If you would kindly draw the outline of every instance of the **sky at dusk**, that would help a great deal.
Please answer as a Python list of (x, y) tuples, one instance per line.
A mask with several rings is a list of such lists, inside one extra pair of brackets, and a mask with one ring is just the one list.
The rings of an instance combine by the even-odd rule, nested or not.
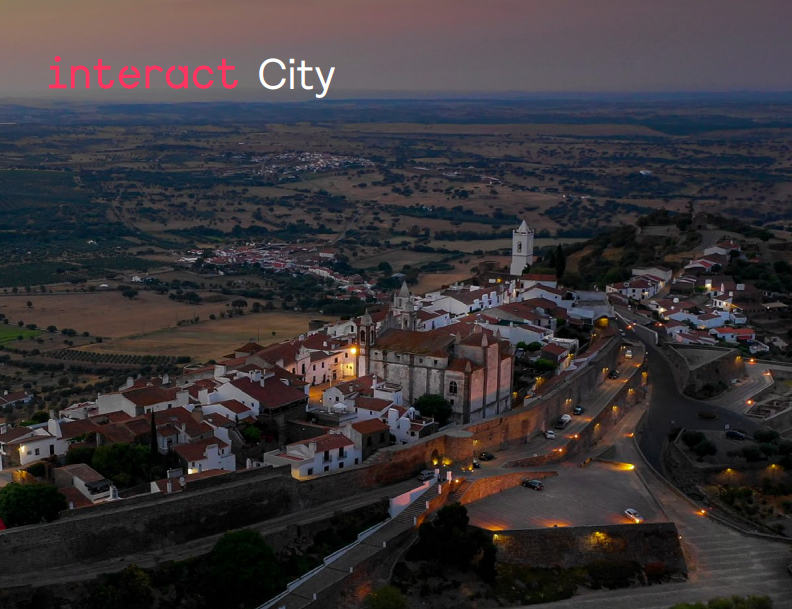
[[(304, 59), (307, 65), (336, 68), (328, 99), (373, 95), (467, 94), (486, 93), (728, 91), (792, 91), (792, 3), (788, 0), (389, 0), (67, 0), (0, 0), (0, 97), (67, 97), (97, 100), (236, 100), (287, 101), (289, 91), (267, 91), (258, 83), (258, 65), (269, 57)], [(217, 65), (223, 57), (236, 66), (240, 87), (232, 92), (216, 87), (203, 91), (132, 90), (49, 91), (54, 55), (60, 55), (67, 71), (70, 64), (95, 65), (98, 57), (111, 66), (110, 79), (125, 65)]]

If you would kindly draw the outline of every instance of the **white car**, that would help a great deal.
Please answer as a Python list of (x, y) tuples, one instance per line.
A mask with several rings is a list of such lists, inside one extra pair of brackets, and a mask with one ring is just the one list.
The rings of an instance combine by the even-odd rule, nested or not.
[(635, 523), (639, 524), (645, 521), (644, 519), (635, 509), (629, 508), (624, 511), (624, 515), (629, 519)]
[(633, 358), (633, 354), (632, 350), (626, 350), (624, 355), (625, 359), (631, 359)]
[(546, 439), (555, 439), (556, 435), (554, 431), (552, 430), (547, 430), (543, 432)]

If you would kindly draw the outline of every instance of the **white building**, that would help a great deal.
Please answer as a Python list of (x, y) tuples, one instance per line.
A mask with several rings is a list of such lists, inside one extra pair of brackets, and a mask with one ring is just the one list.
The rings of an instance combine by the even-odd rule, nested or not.
[(355, 445), (353, 441), (338, 430), (334, 430), (330, 433), (287, 445), (285, 451), (272, 451), (264, 455), (264, 462), (274, 466), (290, 466), (292, 475), (295, 479), (302, 479), (324, 473), (358, 465), (362, 460), (361, 448)]
[(519, 228), (513, 231), (512, 259), (509, 273), (513, 276), (519, 277), (523, 275), (525, 268), (533, 264), (534, 235), (534, 231), (528, 227), (524, 219)]
[(235, 458), (231, 451), (229, 444), (214, 436), (197, 441), (176, 446), (174, 450), (182, 462), (184, 468), (188, 474), (198, 473), (211, 470), (236, 471), (236, 465)]

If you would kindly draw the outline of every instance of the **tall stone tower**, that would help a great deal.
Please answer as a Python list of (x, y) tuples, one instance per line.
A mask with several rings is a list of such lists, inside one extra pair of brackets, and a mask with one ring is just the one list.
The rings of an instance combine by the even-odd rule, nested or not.
[(514, 276), (521, 276), (525, 267), (533, 264), (533, 249), (534, 231), (528, 227), (524, 219), (519, 228), (513, 231), (512, 260), (510, 270), (510, 274)]
[(392, 307), (392, 311), (399, 328), (405, 330), (415, 330), (417, 325), (417, 316), (414, 303), (410, 292), (406, 282), (403, 282), (399, 291), (395, 294)]

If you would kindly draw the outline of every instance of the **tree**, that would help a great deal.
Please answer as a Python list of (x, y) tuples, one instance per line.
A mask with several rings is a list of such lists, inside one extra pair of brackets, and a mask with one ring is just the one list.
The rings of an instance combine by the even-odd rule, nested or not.
[(556, 249), (555, 256), (555, 263), (556, 277), (559, 278), (563, 276), (566, 269), (566, 263), (565, 254), (563, 248), (561, 244), (559, 244)]
[(754, 434), (754, 440), (760, 444), (765, 443), (773, 443), (778, 439), (780, 435), (777, 431), (769, 429), (759, 429)]
[(257, 444), (261, 439), (262, 435), (260, 429), (254, 426), (249, 426), (241, 433), (246, 442), (253, 444)]
[(209, 581), (213, 582), (211, 593), (222, 606), (232, 608), (258, 606), (285, 588), (285, 581), (274, 553), (258, 532), (244, 529), (224, 534), (218, 541), (209, 555)]
[(33, 307), (33, 305), (32, 301), (27, 301), (26, 305), (28, 309)]
[(392, 273), (393, 271), (391, 265), (387, 261), (383, 261), (379, 263), (378, 268), (386, 277), (389, 277)]
[(526, 349), (530, 352), (535, 352), (540, 350), (543, 344), (537, 341), (535, 341), (528, 344)]
[(247, 301), (243, 299), (237, 299), (233, 301), (232, 300), (231, 306), (236, 309), (240, 309), (240, 310), (247, 307), (248, 305)]
[(420, 412), (422, 416), (434, 418), (441, 427), (445, 424), (451, 416), (453, 411), (448, 401), (440, 395), (436, 394), (425, 394), (417, 399), (414, 405), (415, 409)]
[(158, 448), (157, 441), (157, 437), (156, 420), (154, 412), (152, 410), (150, 421), (150, 436), (149, 440), (150, 444), (149, 448), (152, 459), (153, 460), (157, 458), (159, 453)]
[(0, 489), (0, 516), (7, 527), (12, 527), (53, 521), (58, 517), (58, 513), (68, 507), (65, 497), (53, 486), (42, 484), (30, 484), (22, 485), (13, 482)]
[(407, 599), (398, 588), (391, 586), (383, 586), (372, 593), (366, 600), (366, 606), (370, 609), (407, 609)]
[(685, 430), (682, 434), (681, 438), (683, 443), (689, 448), (693, 449), (692, 448), (697, 445), (705, 441), (706, 437), (702, 432), (691, 430)]
[(91, 465), (94, 469), (107, 478), (113, 481), (117, 486), (124, 487), (132, 485), (137, 481), (144, 481), (148, 479), (151, 467), (151, 455), (149, 447), (137, 444), (118, 443), (97, 447), (94, 453)]
[(131, 300), (131, 299), (135, 299), (138, 295), (138, 291), (134, 289), (130, 288), (122, 291), (122, 296)]
[(712, 442), (708, 440), (704, 440), (691, 448), (693, 453), (702, 458), (706, 456), (709, 456), (717, 454), (717, 449), (716, 445)]
[(65, 457), (65, 461), (67, 465), (82, 463), (90, 465), (92, 461), (95, 450), (95, 447), (85, 445), (83, 446), (75, 446), (68, 451)]

